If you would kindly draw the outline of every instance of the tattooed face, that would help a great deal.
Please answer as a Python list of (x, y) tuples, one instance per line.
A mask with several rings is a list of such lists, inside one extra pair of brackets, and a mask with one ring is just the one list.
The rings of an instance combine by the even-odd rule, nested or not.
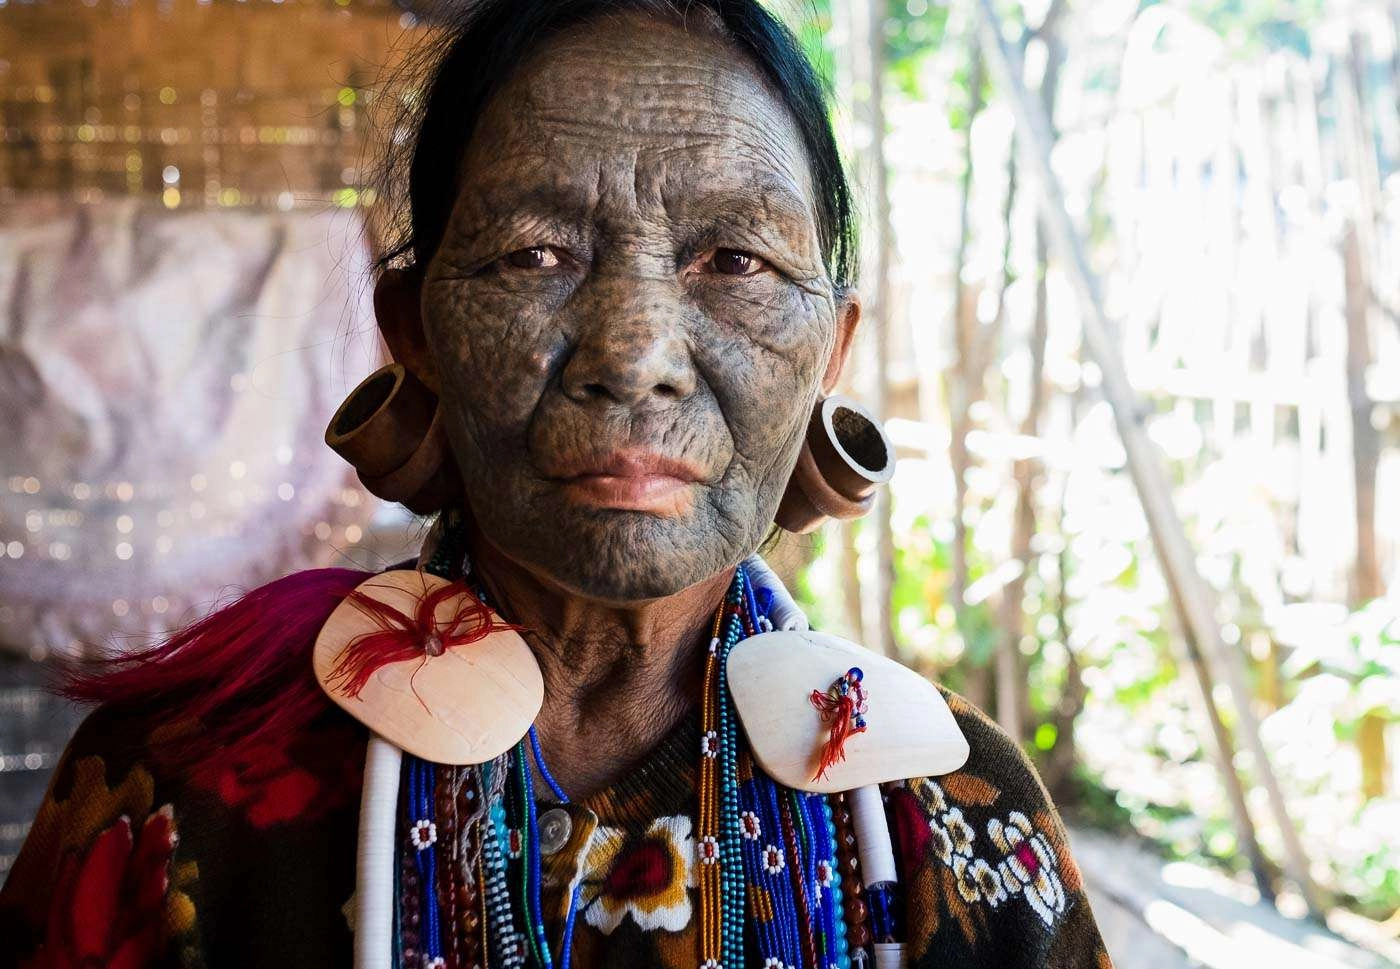
[(463, 158), (460, 191), (443, 241), (426, 269), (421, 299), (424, 330), (470, 507), (484, 537), (506, 556), (577, 594), (618, 603), (669, 595), (735, 564), (762, 541), (788, 479), (810, 411), (834, 355), (839, 307), (821, 257), (809, 169), (799, 133), (780, 99), (741, 52), (710, 32), (627, 15), (591, 23), (543, 46), (492, 98)]

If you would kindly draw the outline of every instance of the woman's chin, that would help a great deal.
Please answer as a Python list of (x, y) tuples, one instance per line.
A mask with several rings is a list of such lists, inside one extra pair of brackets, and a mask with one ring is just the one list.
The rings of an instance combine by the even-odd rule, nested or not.
[(734, 547), (711, 525), (698, 519), (693, 508), (687, 514), (670, 517), (657, 515), (649, 511), (574, 507), (567, 512), (540, 521), (539, 526), (551, 529), (549, 544), (538, 543), (545, 553), (531, 557), (533, 567), (570, 592), (593, 600), (621, 605), (672, 596), (723, 571), (745, 552)]

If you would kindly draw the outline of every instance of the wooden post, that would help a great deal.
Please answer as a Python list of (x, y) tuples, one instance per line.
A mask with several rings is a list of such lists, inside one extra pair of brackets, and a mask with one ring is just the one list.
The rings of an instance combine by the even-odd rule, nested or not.
[[(1385, 593), (1377, 541), (1376, 518), (1376, 484), (1380, 454), (1380, 436), (1370, 420), (1374, 405), (1366, 385), (1366, 375), (1372, 361), (1370, 316), (1376, 299), (1377, 268), (1380, 264), (1376, 226), (1380, 203), (1379, 177), (1366, 106), (1364, 38), (1353, 32), (1338, 69), (1337, 92), (1344, 169), (1356, 189), (1356, 200), (1344, 232), (1342, 242), (1346, 331), (1346, 384), (1350, 418), (1354, 505), (1355, 553), (1349, 591), (1353, 608)], [(1367, 799), (1384, 795), (1388, 764), (1384, 716), (1370, 711), (1360, 719), (1357, 741), (1362, 770), (1362, 795)]]
[[(1025, 561), (1028, 557), (1030, 537), (1026, 537), (1026, 557), (1019, 557), (1017, 541), (1021, 533), (1020, 515), (1022, 511), (1019, 502), (1007, 561), (1019, 560), (1020, 570), (1001, 586), (999, 608), (1001, 637), (996, 645), (995, 664), (996, 720), (1008, 736), (1019, 745), (1025, 738), (1025, 725), (1022, 715), (1022, 701), (1026, 691), (1023, 671), (1026, 665), (1020, 653), (1022, 607)], [(1018, 187), (1016, 146), (1014, 136), (1008, 147), (1006, 185), (1002, 211), (1003, 242), (995, 312), (992, 321), (978, 331), (980, 349), (976, 353), (979, 387), (985, 379), (983, 375), (995, 359), (996, 344), (1006, 320), (1006, 295), (1014, 276), (1012, 265), (1013, 216)]]
[[(894, 244), (885, 149), (886, 123), (884, 108), (884, 82), (887, 38), (884, 28), (885, 4), (882, 0), (869, 0), (867, 48), (869, 60), (868, 120), (870, 131), (869, 164), (877, 227), (876, 254), (874, 273), (876, 301), (875, 340), (875, 384), (874, 411), (882, 419), (889, 419), (889, 375), (890, 335), (894, 313), (891, 278)], [(878, 489), (873, 523), (876, 530), (877, 561), (875, 622), (879, 649), (886, 656), (896, 656), (898, 648), (895, 635), (893, 610), (894, 550), (891, 522), (893, 492), (890, 486)]]
[[(1036, 498), (1043, 475), (1040, 458), (1024, 458), (1013, 461), (1013, 475), (1017, 489), (1009, 556), (1021, 567), (1003, 588), (1001, 600), (1001, 625), (997, 667), (997, 715), (999, 723), (1017, 742), (1026, 739), (1032, 719), (1030, 699), (1025, 680), (1026, 663), (1021, 653), (1021, 642), (1025, 634), (1023, 599), (1027, 576), (1037, 560), (1031, 549), (1036, 527)], [(1048, 295), (1046, 283), (1047, 246), (1044, 231), (1037, 218), (1033, 226), (1036, 280), (1028, 403), (1020, 424), (1020, 435), (1037, 438), (1045, 395), (1044, 376), (1048, 329)], [(1024, 31), (1021, 51), (1034, 36), (1046, 46), (1046, 62), (1038, 87), (1039, 99), (1053, 133), (1053, 112), (1056, 88), (1064, 51), (1055, 34), (1058, 19), (1065, 9), (1064, 0), (1053, 0), (1040, 25), (1033, 31)], [(1005, 277), (1010, 278), (1010, 254), (1013, 222), (1011, 215), (1015, 195), (1013, 178), (1008, 188), (1005, 212), (1006, 240), (1003, 258)]]
[[(1117, 351), (1109, 338), (1110, 324), (1080, 237), (1065, 207), (1063, 194), (1050, 163), (1048, 124), (1043, 110), (1024, 89), (1019, 54), (1004, 39), (992, 0), (978, 0), (984, 54), (1010, 99), (1027, 161), (1041, 180), (1041, 217), (1079, 299), (1084, 346), (1101, 371), (1103, 396), (1110, 404), (1161, 566), (1180, 620), (1188, 655), (1209, 711), (1215, 710), (1210, 693), (1212, 682), (1207, 654), (1223, 654), (1211, 593), (1196, 568), (1194, 555), (1172, 502), (1169, 485), (1158, 452), (1146, 434), (1139, 406)], [(1226, 659), (1221, 665), (1246, 740), (1284, 842), (1285, 869), (1305, 899), (1312, 915), (1320, 920), (1325, 916), (1308, 871), (1308, 864), (1258, 732), (1258, 724), (1240, 670)], [(1232, 743), (1216, 711), (1209, 716), (1221, 757), (1222, 773), (1248, 852), (1258, 852), (1237, 776), (1231, 763)], [(1253, 859), (1262, 894), (1271, 895), (1260, 858)]]
[[(976, 300), (962, 276), (971, 234), (969, 207), (972, 181), (972, 127), (982, 108), (983, 63), (974, 25), (968, 29), (969, 86), (966, 139), (964, 149), (964, 166), (961, 179), (958, 245), (955, 252), (952, 283), (953, 305), (951, 314), (953, 346), (944, 380), (950, 424), (949, 459), (954, 489), (952, 556), (949, 599), (953, 606), (958, 630), (966, 647), (970, 636), (965, 595), (969, 584), (968, 541), (966, 518), (967, 492), (967, 472), (971, 465), (971, 456), (967, 447), (967, 435), (971, 428), (970, 409), (975, 396), (974, 377), (980, 382), (981, 370), (974, 370), (973, 351), (976, 322)], [(989, 700), (989, 669), (981, 666), (971, 671), (965, 691), (972, 703), (985, 708)]]
[[(828, 531), (828, 539), (838, 542), (838, 571), (843, 615), (848, 634), (855, 642), (868, 643), (863, 612), (864, 593), (859, 568), (859, 555), (856, 545), (856, 522), (844, 521)], [(834, 76), (837, 104), (844, 106), (854, 105), (857, 85), (860, 31), (855, 22), (855, 13), (848, 4), (837, 4), (832, 8), (833, 22), (832, 39), (835, 47)], [(842, 392), (855, 394), (854, 366), (848, 366), (842, 380)], [(848, 123), (854, 121), (850, 114), (842, 114)]]

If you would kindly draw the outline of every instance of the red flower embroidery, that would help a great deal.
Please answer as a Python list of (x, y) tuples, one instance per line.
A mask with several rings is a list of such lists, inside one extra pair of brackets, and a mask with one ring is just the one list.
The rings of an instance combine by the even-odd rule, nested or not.
[(892, 822), (893, 833), (899, 848), (896, 856), (910, 864), (921, 864), (934, 834), (929, 829), (929, 820), (918, 800), (907, 788), (899, 787), (888, 791), (888, 809)]
[[(286, 822), (315, 820), (344, 805), (349, 798), (358, 794), (359, 768), (363, 748), (342, 731), (335, 731), (313, 744), (262, 744), (237, 752), (228, 759), (215, 762), (193, 777), (194, 785), (215, 792), (224, 803), (241, 812), (254, 827), (263, 828)], [(315, 772), (304, 764), (315, 764)]]
[(603, 882), (602, 891), (615, 899), (631, 899), (649, 896), (665, 890), (672, 881), (674, 864), (671, 852), (667, 844), (657, 839), (647, 839), (639, 842), (622, 856), (618, 860)]
[(680, 932), (691, 922), (692, 912), (689, 890), (695, 883), (697, 844), (691, 833), (691, 819), (683, 816), (657, 818), (638, 838), (613, 829), (601, 828), (585, 860), (586, 871), (581, 899), (583, 919), (606, 935), (615, 930), (628, 916), (644, 931)]
[(81, 855), (71, 855), (64, 860), (49, 914), (45, 942), (29, 965), (33, 969), (75, 969), (80, 966), (101, 966), (105, 969), (138, 969), (159, 959), (168, 936), (165, 915), (170, 861), (176, 841), (172, 810), (169, 805), (148, 816), (134, 839), (130, 820), (124, 815), (94, 839)]

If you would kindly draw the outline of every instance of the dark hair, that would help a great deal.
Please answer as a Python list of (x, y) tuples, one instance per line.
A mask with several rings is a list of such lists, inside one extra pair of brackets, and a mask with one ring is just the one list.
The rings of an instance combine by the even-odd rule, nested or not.
[[(441, 243), (457, 193), (460, 164), (478, 119), (492, 94), (538, 44), (560, 31), (602, 15), (636, 10), (683, 22), (695, 11), (714, 23), (722, 35), (746, 52), (777, 92), (795, 120), (805, 146), (816, 194), (816, 218), (826, 270), (839, 290), (849, 285), (855, 273), (855, 227), (850, 192), (826, 108), (827, 89), (791, 32), (756, 0), (480, 0), (465, 3), (445, 26), (443, 39), (424, 54), (428, 62), (426, 83), (399, 127), (409, 138), (393, 137), (384, 168), (382, 197), (392, 205), (399, 202), (398, 235), (379, 264), (405, 263), (423, 269)], [(408, 174), (406, 199), (402, 198), (405, 166)]]

